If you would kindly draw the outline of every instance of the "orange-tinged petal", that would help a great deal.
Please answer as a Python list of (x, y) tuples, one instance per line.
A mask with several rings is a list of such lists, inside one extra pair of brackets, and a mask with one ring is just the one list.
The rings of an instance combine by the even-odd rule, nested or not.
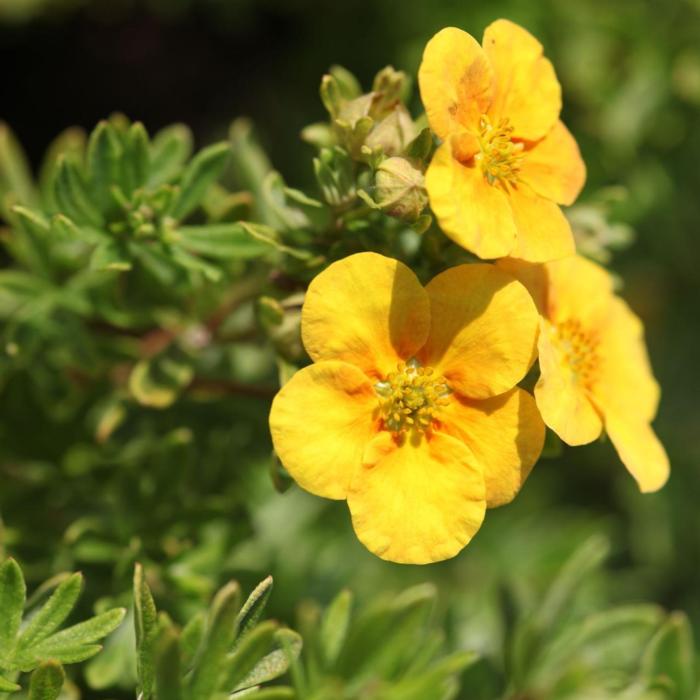
[(429, 303), (427, 295), (414, 273), (399, 261), (369, 252), (352, 255), (332, 264), (311, 281), (302, 312), (302, 335), (304, 346), (314, 361), (338, 359), (355, 365), (371, 376), (384, 376), (395, 369), (397, 363), (414, 355), (425, 341), (429, 328)]
[(533, 301), (525, 288), (509, 274), (490, 264), (469, 264), (451, 268), (435, 277), (427, 286), (431, 307), (431, 328), (428, 340), (419, 355), (423, 364), (432, 366), (443, 375), (452, 389), (470, 398), (486, 398), (508, 391), (523, 378), (535, 359), (538, 316)]
[(378, 402), (371, 383), (359, 369), (347, 363), (336, 361), (325, 361), (305, 368), (296, 373), (282, 388), (273, 401), (270, 416), (270, 427), (275, 450), (284, 466), (301, 487), (319, 496), (335, 499), (345, 499), (352, 476), (361, 466), (364, 449), (376, 433), (378, 426), (377, 412)]
[(569, 223), (557, 204), (538, 195), (526, 183), (521, 183), (509, 189), (509, 201), (517, 229), (516, 244), (510, 256), (532, 262), (542, 262), (554, 260), (572, 255), (576, 250), (572, 231)]
[(561, 110), (561, 89), (551, 62), (543, 56), (543, 47), (532, 35), (523, 28), (507, 20), (501, 19), (494, 22), (486, 28), (482, 42), (483, 48), (493, 67), (495, 78), (495, 92), (489, 112), (493, 122), (507, 117), (514, 129), (513, 134), (515, 138), (531, 141), (542, 139), (555, 124)]
[(485, 512), (483, 472), (465, 445), (450, 436), (437, 433), (417, 441), (408, 439), (400, 445), (388, 432), (382, 432), (370, 444), (365, 453), (363, 467), (355, 475), (351, 483), (348, 499), (354, 528), (360, 541), (372, 552), (383, 559), (399, 563), (423, 564), (447, 559), (454, 556), (468, 544), (481, 525)]
[(607, 432), (620, 457), (621, 461), (636, 480), (642, 492), (653, 492), (659, 490), (666, 482), (670, 473), (670, 466), (668, 457), (663, 446), (649, 424), (642, 421), (637, 421), (621, 414), (611, 413), (606, 413), (605, 420)]
[(421, 97), (432, 129), (443, 141), (449, 135), (465, 129), (470, 130), (478, 129), (479, 117), (487, 111), (491, 101), (493, 74), (491, 66), (479, 43), (465, 31), (449, 26), (437, 33), (426, 45), (418, 75)]
[(485, 400), (474, 401), (455, 395), (448, 405), (439, 412), (440, 430), (459, 439), (467, 445), (483, 469), (488, 507), (500, 506), (513, 500), (539, 457), (544, 443), (545, 428), (534, 400), (530, 394), (518, 387), (504, 394)]
[(576, 200), (585, 182), (586, 176), (586, 169), (577, 144), (572, 135), (561, 121), (557, 121), (554, 127), (543, 139), (527, 149), (520, 167), (520, 178), (529, 185), (538, 194), (559, 204), (570, 205)]
[(617, 297), (612, 297), (609, 302), (609, 311), (601, 332), (602, 339), (599, 351), (600, 361), (598, 381), (594, 389), (594, 399), (604, 413), (612, 409), (621, 415), (633, 417), (640, 422), (650, 422), (656, 414), (660, 393), (659, 386), (653, 376), (644, 340), (643, 324), (623, 300)]
[(589, 397), (587, 389), (580, 381), (573, 369), (568, 364), (565, 356), (556, 342), (552, 338), (556, 332), (549, 323), (543, 320), (538, 343), (541, 375), (535, 388), (536, 402), (545, 423), (565, 442), (570, 445), (581, 445), (591, 442), (600, 436), (603, 426), (602, 419)]
[(498, 258), (509, 254), (515, 245), (516, 227), (507, 196), (499, 186), (488, 184), (479, 168), (473, 165), (463, 165), (452, 156), (452, 143), (446, 142), (438, 148), (427, 170), (425, 182), (432, 208), (444, 233), (462, 247), (485, 259)]
[(573, 318), (579, 319), (588, 328), (597, 327), (608, 314), (613, 296), (613, 287), (612, 278), (608, 271), (599, 265), (578, 255), (545, 264), (548, 284), (547, 317), (554, 322)]
[(496, 265), (510, 274), (523, 284), (527, 289), (531, 295), (536, 306), (541, 315), (546, 315), (547, 311), (548, 287), (548, 279), (547, 266), (539, 263), (530, 263), (520, 259), (506, 257), (496, 261)]

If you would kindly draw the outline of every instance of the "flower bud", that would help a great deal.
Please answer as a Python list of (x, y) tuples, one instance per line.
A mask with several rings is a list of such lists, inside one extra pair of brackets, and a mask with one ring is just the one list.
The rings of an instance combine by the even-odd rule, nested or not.
[(415, 221), (421, 214), (428, 202), (423, 173), (412, 165), (407, 159), (399, 157), (391, 157), (384, 160), (379, 166), (375, 175), (376, 195), (377, 205), (385, 212), (391, 216), (409, 221)]
[(372, 149), (381, 148), (383, 154), (387, 156), (396, 156), (402, 154), (408, 145), (419, 133), (405, 105), (399, 104), (391, 113), (375, 126), (366, 139), (365, 144)]

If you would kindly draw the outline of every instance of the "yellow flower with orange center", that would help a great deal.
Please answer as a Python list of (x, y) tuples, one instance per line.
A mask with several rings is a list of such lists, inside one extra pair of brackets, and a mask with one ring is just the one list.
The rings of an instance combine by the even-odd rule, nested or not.
[(538, 316), (528, 291), (510, 275), (489, 264), (456, 266), (444, 272), (423, 287), (408, 266), (374, 253), (359, 253), (332, 264), (311, 282), (302, 312), (302, 336), (306, 350), (315, 363), (297, 372), (275, 397), (269, 422), (276, 453), (293, 478), (306, 490), (329, 499), (347, 499), (357, 536), (370, 551), (385, 559), (405, 563), (427, 563), (453, 557), (468, 543), (481, 525), (486, 508), (512, 501), (542, 450), (544, 427), (531, 395), (516, 386), (534, 361)]
[(561, 107), (561, 90), (551, 62), (543, 56), (542, 45), (524, 29), (507, 20), (497, 20), (486, 29), (481, 47), (471, 35), (456, 28), (444, 28), (427, 43), (419, 73), (419, 85), (430, 126), (442, 141), (426, 173), (426, 186), (432, 208), (444, 232), (458, 244), (485, 259), (509, 256), (535, 262), (553, 260), (575, 253), (571, 229), (558, 204), (572, 205), (585, 182), (585, 167), (574, 139), (559, 118)]
[(538, 343), (541, 375), (535, 390), (535, 397), (545, 423), (571, 446), (592, 442), (605, 430), (624, 464), (644, 492), (656, 491), (663, 486), (669, 475), (669, 459), (650, 425), (656, 414), (660, 391), (651, 370), (644, 342), (642, 324), (625, 302), (614, 294), (610, 275), (604, 268), (578, 255), (538, 266), (506, 258), (497, 264), (520, 279), (530, 290), (542, 316), (540, 337)]

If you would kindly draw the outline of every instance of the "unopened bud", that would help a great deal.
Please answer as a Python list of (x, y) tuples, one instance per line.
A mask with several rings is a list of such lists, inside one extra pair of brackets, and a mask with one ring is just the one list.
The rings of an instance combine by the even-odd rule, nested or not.
[(387, 156), (397, 156), (403, 154), (407, 146), (415, 139), (418, 134), (416, 127), (407, 109), (400, 103), (391, 113), (375, 126), (364, 143), (372, 149), (381, 148), (382, 153)]
[(377, 205), (389, 215), (409, 221), (413, 221), (417, 219), (425, 208), (428, 202), (423, 173), (404, 158), (392, 157), (383, 161), (378, 168), (375, 176), (376, 194)]

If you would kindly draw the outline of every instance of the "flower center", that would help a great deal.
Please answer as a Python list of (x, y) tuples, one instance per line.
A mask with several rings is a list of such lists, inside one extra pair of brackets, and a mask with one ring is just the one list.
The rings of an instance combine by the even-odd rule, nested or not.
[(562, 355), (562, 360), (584, 386), (589, 387), (593, 382), (595, 373), (599, 365), (599, 359), (597, 350), (599, 342), (596, 334), (586, 331), (578, 319), (569, 319), (556, 325), (555, 341)]
[(386, 429), (399, 434), (412, 430), (422, 433), (428, 431), (441, 407), (447, 405), (451, 391), (443, 378), (435, 373), (432, 367), (423, 367), (414, 357), (404, 363), (399, 363), (396, 371), (389, 374), (386, 379), (375, 384), (375, 390), (379, 398), (380, 410)]
[(514, 142), (512, 138), (513, 127), (511, 126), (508, 118), (503, 118), (494, 126), (486, 115), (482, 115), (480, 122), (480, 129), (478, 137), (480, 152), (475, 155), (475, 161), (480, 165), (483, 175), (491, 186), (497, 182), (514, 184), (518, 179), (518, 175), (523, 154), (523, 144)]

